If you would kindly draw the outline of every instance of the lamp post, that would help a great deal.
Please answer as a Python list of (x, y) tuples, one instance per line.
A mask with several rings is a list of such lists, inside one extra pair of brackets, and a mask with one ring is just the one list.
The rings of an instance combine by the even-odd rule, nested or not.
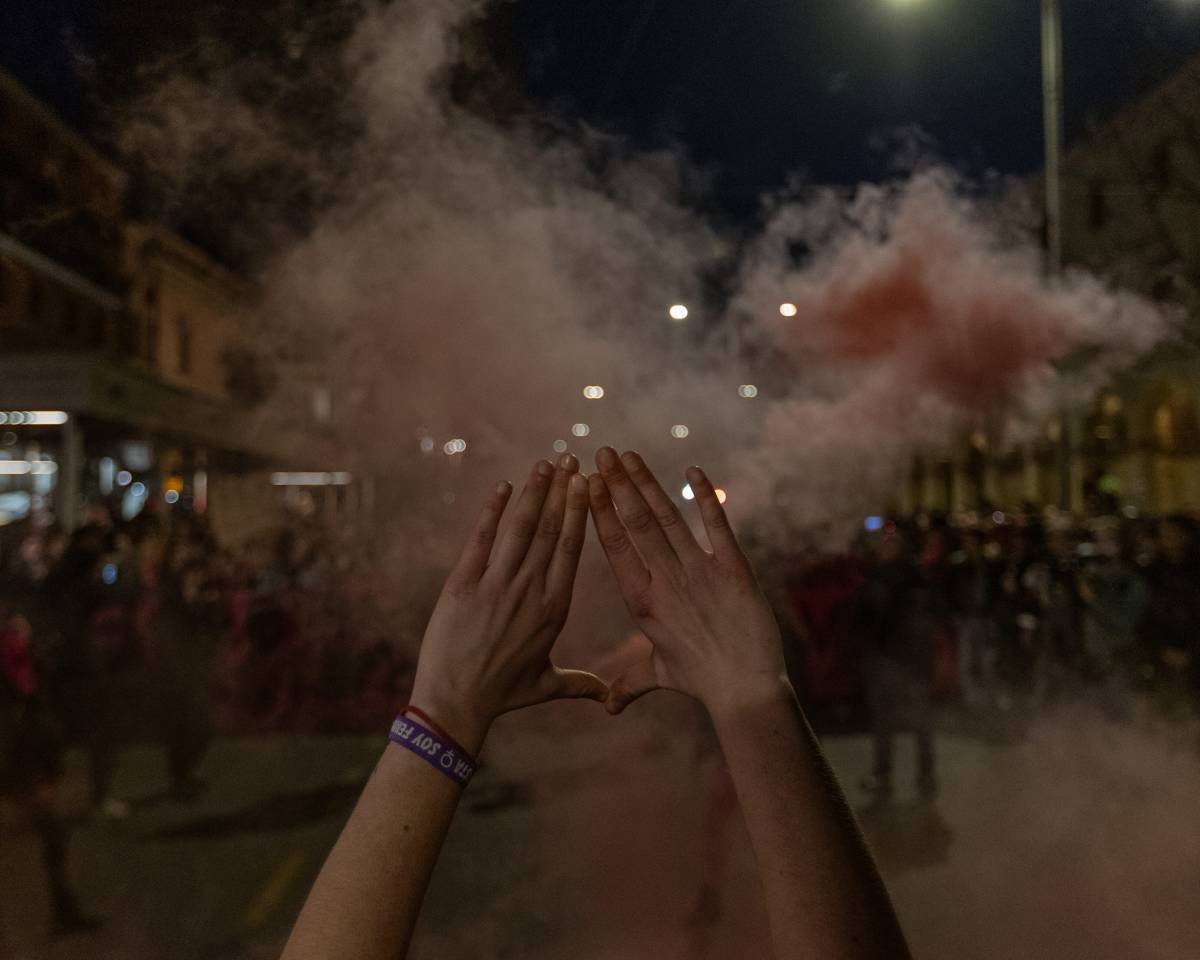
[(1063, 144), (1062, 112), (1062, 53), (1061, 0), (1042, 0), (1041, 34), (1045, 144), (1045, 191), (1046, 269), (1049, 276), (1056, 276), (1062, 269), (1061, 155)]
[[(1048, 278), (1058, 277), (1063, 266), (1062, 194), (1061, 187), (1061, 158), (1063, 146), (1063, 90), (1061, 0), (1041, 0), (1041, 34), (1043, 109), (1045, 152), (1044, 195), (1045, 243), (1045, 270)], [(1074, 489), (1072, 446), (1071, 411), (1062, 403), (1059, 412), (1060, 424), (1057, 457), (1059, 488), (1059, 507), (1068, 511), (1073, 507)]]

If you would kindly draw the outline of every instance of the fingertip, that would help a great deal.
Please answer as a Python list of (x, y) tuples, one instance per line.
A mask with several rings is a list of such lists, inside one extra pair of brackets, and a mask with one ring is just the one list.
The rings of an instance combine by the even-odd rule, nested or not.
[(574, 454), (566, 453), (560, 459), (558, 465), (560, 469), (570, 474), (574, 474), (578, 471), (580, 464), (578, 459)]
[(544, 479), (553, 475), (555, 469), (554, 465), (547, 460), (544, 459), (537, 462), (534, 467), (534, 471), (535, 475)]
[(585, 496), (588, 492), (589, 486), (587, 478), (578, 473), (572, 473), (569, 483), (569, 493), (575, 496)]
[(588, 489), (591, 499), (595, 502), (602, 502), (606, 487), (603, 479), (599, 473), (594, 473), (589, 475), (587, 479)]
[(597, 466), (601, 471), (610, 471), (617, 468), (619, 462), (617, 453), (612, 447), (604, 446), (597, 450), (595, 458)]
[(703, 470), (698, 466), (692, 465), (685, 471), (688, 481), (694, 486), (699, 484), (703, 484), (707, 482), (707, 478)]

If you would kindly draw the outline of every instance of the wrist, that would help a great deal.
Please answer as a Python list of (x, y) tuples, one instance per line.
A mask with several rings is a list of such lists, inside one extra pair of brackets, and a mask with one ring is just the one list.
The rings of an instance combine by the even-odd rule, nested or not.
[(715, 726), (746, 711), (785, 704), (797, 704), (797, 697), (785, 671), (776, 672), (768, 672), (757, 675), (739, 678), (737, 682), (723, 684), (704, 698), (703, 702)]
[(449, 689), (422, 682), (422, 678), (418, 675), (410, 699), (411, 703), (425, 713), (464, 749), (477, 756), (485, 739), (493, 718), (489, 713), (479, 708), (470, 697)]

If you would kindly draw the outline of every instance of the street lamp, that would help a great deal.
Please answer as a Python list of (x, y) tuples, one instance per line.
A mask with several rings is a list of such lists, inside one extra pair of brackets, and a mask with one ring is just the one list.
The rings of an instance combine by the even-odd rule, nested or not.
[(1046, 267), (1048, 276), (1057, 276), (1062, 270), (1061, 155), (1063, 144), (1062, 109), (1062, 64), (1061, 7), (1060, 0), (1042, 0), (1041, 34), (1042, 48), (1043, 104), (1045, 139), (1045, 187)]

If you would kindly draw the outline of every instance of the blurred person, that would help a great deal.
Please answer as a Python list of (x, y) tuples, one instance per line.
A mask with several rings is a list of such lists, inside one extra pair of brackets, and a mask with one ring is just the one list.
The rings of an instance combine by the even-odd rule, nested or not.
[[(394, 722), (389, 744), (309, 895), (284, 950), (284, 960), (382, 960), (406, 954), (424, 894), (474, 758), (495, 718), (506, 712), (560, 698), (600, 699), (614, 715), (652, 689), (673, 689), (699, 699), (712, 717), (757, 856), (776, 955), (901, 959), (910, 955), (884, 886), (786, 679), (779, 631), (707, 477), (695, 467), (687, 471), (714, 552), (704, 550), (641, 458), (602, 447), (596, 458), (601, 473), (583, 480), (574, 457), (564, 456), (557, 470), (544, 460), (535, 466), (503, 536), (496, 536), (512, 490), (504, 483), (492, 495), (442, 593), (423, 640), (411, 706)], [(619, 677), (610, 689), (594, 675), (557, 668), (549, 656), (569, 609), (589, 503), (597, 532), (627, 607), (653, 646), (652, 654)]]
[(995, 702), (997, 678), (998, 641), (995, 606), (1000, 574), (995, 561), (986, 555), (983, 533), (969, 528), (962, 533), (959, 550), (952, 554), (949, 578), (949, 591), (955, 622), (958, 645), (959, 682), (964, 703), (969, 707), (991, 706)]
[(227, 621), (220, 593), (209, 579), (206, 564), (194, 558), (177, 571), (165, 576), (162, 600), (155, 622), (159, 653), (154, 683), (154, 694), (158, 701), (158, 717), (167, 757), (171, 798), (184, 803), (201, 794), (206, 784), (195, 774), (213, 736), (214, 667), (221, 633)]
[(53, 932), (58, 935), (92, 931), (101, 924), (83, 911), (70, 882), (68, 865), (69, 822), (61, 809), (59, 783), (61, 779), (64, 741), (42, 683), (32, 640), (32, 627), (27, 619), (13, 609), (0, 609), (0, 793), (13, 797), (28, 817), (39, 839), (52, 910)]
[[(115, 563), (107, 567), (108, 531), (92, 510), (93, 520), (73, 532), (58, 564), (48, 575), (41, 591), (41, 625), (51, 638), (54, 665), (52, 682), (57, 708), (65, 728), (78, 740), (88, 756), (92, 807), (102, 816), (119, 819), (129, 816), (130, 808), (125, 801), (109, 795), (117, 761), (121, 703), (110, 681), (108, 657), (112, 649), (102, 649), (97, 642), (97, 615), (113, 598), (105, 579), (120, 575)], [(102, 628), (98, 637), (109, 639)]]
[(1158, 559), (1146, 569), (1148, 592), (1144, 627), (1146, 639), (1160, 682), (1160, 691), (1172, 712), (1191, 711), (1193, 701), (1200, 689), (1200, 558), (1195, 523), (1186, 515), (1175, 515), (1161, 520), (1158, 532)]
[(1082, 557), (1081, 551), (1090, 555), (1092, 544), (1080, 542), (1078, 529), (1062, 527), (1051, 530), (1046, 539), (1041, 600), (1043, 614), (1039, 630), (1035, 670), (1036, 702), (1043, 704), (1060, 698), (1079, 674), (1083, 658), (1081, 634), (1082, 605), (1078, 589)]
[(1000, 566), (999, 589), (996, 606), (998, 634), (1000, 641), (999, 672), (1003, 688), (996, 702), (1002, 709), (1011, 710), (1019, 698), (1033, 699), (1036, 689), (1038, 661), (1042, 653), (1040, 640), (1042, 633), (1048, 578), (1041, 527), (1031, 524), (1013, 531), (1007, 539)]
[(873, 768), (861, 785), (879, 802), (890, 801), (893, 791), (893, 756), (895, 735), (905, 729), (913, 730), (916, 745), (918, 794), (929, 799), (937, 794), (933, 727), (932, 688), (936, 638), (930, 592), (912, 555), (908, 537), (893, 525), (877, 544), (874, 561), (856, 602), (856, 619), (862, 647), (862, 666), (873, 740)]
[(1096, 528), (1095, 559), (1084, 567), (1079, 575), (1078, 592), (1083, 605), (1082, 624), (1082, 644), (1085, 676), (1103, 690), (1105, 708), (1117, 716), (1125, 714), (1125, 669), (1133, 657), (1138, 637), (1137, 632), (1146, 608), (1147, 588), (1144, 580), (1126, 554), (1117, 522), (1113, 520)]

